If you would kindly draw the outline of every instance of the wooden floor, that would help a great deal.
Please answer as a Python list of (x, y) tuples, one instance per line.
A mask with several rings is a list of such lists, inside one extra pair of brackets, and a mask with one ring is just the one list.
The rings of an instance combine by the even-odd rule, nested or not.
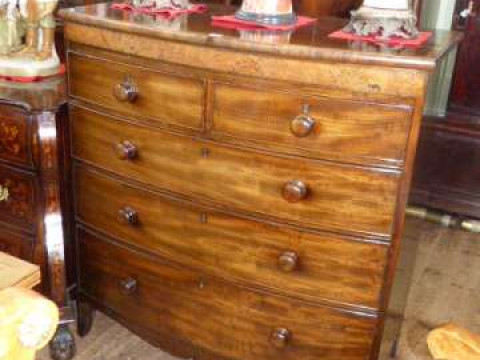
[[(413, 284), (409, 299), (406, 316), (407, 320), (403, 331), (398, 359), (403, 360), (432, 360), (425, 345), (426, 333), (435, 327), (450, 322), (454, 322), (480, 334), (480, 236), (457, 230), (446, 229), (436, 225), (413, 219), (408, 219), (406, 226), (405, 236), (418, 241), (419, 245)], [(176, 359), (149, 345), (112, 320), (97, 312), (96, 322), (92, 331), (85, 339), (77, 339), (77, 360), (174, 360)], [(47, 351), (42, 351), (37, 360), (49, 360)]]

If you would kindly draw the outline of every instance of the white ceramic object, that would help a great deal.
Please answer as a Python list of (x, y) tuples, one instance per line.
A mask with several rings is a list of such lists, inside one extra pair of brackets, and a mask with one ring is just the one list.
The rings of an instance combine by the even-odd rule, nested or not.
[(381, 9), (400, 10), (408, 10), (409, 8), (409, 0), (365, 0), (363, 3), (363, 7), (368, 7)]
[(55, 75), (59, 72), (60, 62), (55, 49), (54, 37), (55, 33), (55, 20), (53, 16), (58, 0), (0, 0), (0, 6), (7, 10), (0, 13), (0, 54), (0, 76), (17, 77), (38, 77)]

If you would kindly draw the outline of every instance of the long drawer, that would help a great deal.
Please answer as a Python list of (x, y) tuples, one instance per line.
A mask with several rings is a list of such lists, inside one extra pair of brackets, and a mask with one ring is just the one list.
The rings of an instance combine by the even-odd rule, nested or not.
[[(80, 291), (112, 311), (131, 325), (154, 334), (159, 338), (190, 339), (194, 346), (223, 358), (243, 360), (274, 359), (301, 360), (364, 360), (369, 358), (377, 322), (375, 318), (360, 316), (328, 308), (317, 307), (279, 297), (251, 291), (225, 282), (215, 280), (160, 260), (151, 258), (98, 238), (92, 233), (78, 228), (80, 271)], [(195, 354), (197, 359), (209, 359), (217, 357), (203, 357), (201, 351)]]
[(307, 226), (379, 234), (391, 234), (399, 178), (398, 174), (296, 158), (275, 157), (241, 149), (237, 149), (195, 139), (174, 135), (107, 117), (86, 109), (77, 107), (72, 109), (73, 152), (75, 157), (92, 163), (111, 172), (177, 193), (237, 210), (270, 216)]
[(200, 131), (203, 127), (204, 95), (204, 84), (202, 80), (194, 79), (185, 74), (181, 75), (114, 62), (106, 59), (92, 58), (70, 53), (69, 58), (69, 84), (71, 96), (100, 105), (108, 109), (134, 118), (143, 117), (165, 127), (174, 127)]
[(213, 86), (213, 118), (212, 133), (214, 138), (241, 144), (257, 146), (291, 154), (369, 164), (403, 165), (413, 109), (406, 106), (395, 106), (348, 100), (334, 99), (304, 94), (292, 90), (288, 92), (271, 89), (266, 90), (218, 83)]
[(0, 166), (0, 220), (6, 221), (22, 226), (32, 227), (35, 221), (36, 205), (36, 186), (35, 177), (32, 173), (17, 170), (7, 167)]
[(227, 279), (238, 280), (274, 290), (292, 296), (315, 300), (321, 299), (373, 308), (378, 308), (388, 250), (388, 246), (368, 244), (326, 235), (320, 236), (238, 218), (156, 195), (82, 166), (76, 166), (75, 173), (76, 213), (80, 221), (88, 224), (125, 242), (162, 255), (168, 258)]

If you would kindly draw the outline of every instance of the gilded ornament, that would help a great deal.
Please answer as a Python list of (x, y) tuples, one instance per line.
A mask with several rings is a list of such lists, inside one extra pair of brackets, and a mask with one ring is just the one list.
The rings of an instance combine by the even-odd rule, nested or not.
[(9, 191), (7, 187), (2, 187), (4, 186), (0, 185), (0, 202), (7, 201), (8, 201), (9, 197)]

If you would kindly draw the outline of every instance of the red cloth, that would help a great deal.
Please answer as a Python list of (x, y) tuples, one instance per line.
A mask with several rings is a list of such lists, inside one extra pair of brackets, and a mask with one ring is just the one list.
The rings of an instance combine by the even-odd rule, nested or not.
[(310, 25), (317, 21), (316, 19), (303, 16), (298, 16), (295, 24), (289, 25), (266, 25), (248, 21), (238, 19), (233, 15), (229, 15), (225, 16), (212, 16), (213, 21), (211, 25), (230, 29), (245, 30), (260, 30), (281, 31), (285, 31), (298, 29), (298, 28)]
[(115, 3), (110, 7), (113, 9), (123, 10), (146, 14), (157, 15), (163, 15), (167, 18), (174, 18), (182, 14), (203, 13), (209, 8), (204, 4), (193, 4), (190, 8), (186, 9), (170, 8), (156, 8), (152, 7), (138, 8), (134, 7), (132, 4), (126, 3)]
[(64, 75), (66, 71), (65, 66), (64, 64), (61, 64), (58, 73), (48, 76), (36, 76), (32, 77), (20, 76), (1, 76), (0, 74), (0, 80), (3, 81), (18, 83), (26, 83), (41, 82), (41, 81), (55, 76)]
[(417, 38), (413, 39), (405, 39), (397, 37), (398, 38), (383, 39), (376, 36), (362, 36), (355, 34), (350, 33), (340, 30), (330, 34), (329, 38), (348, 40), (359, 41), (363, 41), (373, 43), (381, 43), (393, 46), (415, 47), (419, 47), (425, 44), (429, 40), (432, 35), (432, 32), (421, 32)]

